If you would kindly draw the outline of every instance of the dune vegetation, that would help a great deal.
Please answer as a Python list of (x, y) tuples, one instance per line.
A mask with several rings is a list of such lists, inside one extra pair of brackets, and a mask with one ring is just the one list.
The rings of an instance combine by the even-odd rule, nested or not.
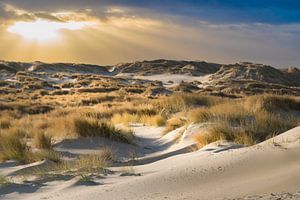
[(298, 111), (300, 103), (299, 99), (286, 96), (264, 95), (253, 96), (242, 99), (228, 101), (209, 107), (194, 109), (189, 112), (189, 119), (194, 122), (202, 123), (210, 121), (211, 125), (205, 133), (199, 133), (195, 138), (199, 145), (199, 146), (203, 146), (209, 143), (219, 140), (225, 140), (246, 145), (254, 144), (263, 141), (298, 125), (300, 121), (297, 115), (292, 114), (293, 111)]
[[(59, 160), (52, 149), (55, 140), (62, 140), (68, 138), (91, 137), (104, 137), (114, 141), (134, 144), (135, 137), (130, 128), (131, 124), (139, 123), (151, 126), (164, 126), (164, 134), (181, 127), (194, 123), (205, 123), (209, 124), (208, 128), (204, 131), (199, 132), (194, 138), (200, 147), (219, 140), (226, 140), (245, 145), (251, 145), (262, 141), (298, 125), (299, 123), (300, 99), (292, 96), (265, 95), (247, 96), (240, 98), (231, 98), (185, 93), (176, 93), (170, 96), (164, 96), (152, 99), (137, 95), (125, 97), (120, 94), (112, 93), (96, 98), (93, 94), (89, 101), (91, 105), (85, 100), (82, 105), (66, 106), (58, 105), (53, 109), (41, 112), (31, 110), (33, 114), (28, 114), (28, 110), (23, 110), (21, 105), (13, 104), (14, 108), (6, 109), (0, 113), (0, 161), (11, 160), (18, 160), (26, 163), (47, 158), (54, 160)], [(45, 107), (50, 104), (46, 101), (45, 105), (40, 105)], [(112, 102), (106, 102), (113, 99), (119, 99)], [(87, 99), (85, 94), (82, 99)], [(40, 149), (34, 152), (33, 149)]]

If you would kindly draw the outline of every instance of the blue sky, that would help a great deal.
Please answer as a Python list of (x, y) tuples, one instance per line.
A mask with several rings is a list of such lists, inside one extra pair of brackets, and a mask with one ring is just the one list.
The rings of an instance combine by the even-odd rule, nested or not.
[(192, 17), (196, 19), (205, 20), (212, 22), (225, 23), (267, 23), (274, 24), (295, 23), (300, 22), (300, 1), (296, 0), (149, 0), (80, 0), (54, 0), (50, 1), (36, 0), (2, 0), (2, 2), (11, 4), (29, 9), (42, 9), (75, 8), (92, 7), (115, 6), (119, 6), (141, 8), (147, 9), (161, 13), (166, 13), (174, 15), (179, 15)]
[(171, 14), (175, 14), (192, 17), (213, 22), (224, 23), (249, 23), (253, 22), (277, 24), (286, 23), (295, 23), (300, 21), (300, 1), (294, 0), (172, 0), (174, 1), (166, 0), (162, 0), (160, 1), (114, 1), (118, 4), (124, 4), (124, 2), (128, 2), (131, 6), (135, 6), (153, 9), (162, 12), (167, 12)]
[[(98, 26), (86, 32), (94, 32), (93, 36), (87, 34), (88, 36), (80, 35), (80, 38), (88, 37), (95, 40), (99, 47), (81, 42), (81, 46), (86, 52), (74, 53), (78, 57), (69, 56), (67, 61), (90, 62), (100, 64), (116, 63), (117, 62), (159, 58), (205, 60), (225, 63), (241, 61), (250, 61), (271, 64), (278, 66), (300, 65), (300, 7), (300, 1), (296, 0), (151, 0), (54, 0), (48, 1), (44, 0), (0, 0), (0, 35), (5, 33), (5, 29), (18, 21), (36, 20), (40, 18), (48, 20), (56, 20), (54, 15), (63, 11), (77, 13), (82, 16), (99, 20)], [(115, 55), (102, 57), (94, 51), (101, 51), (105, 48), (114, 49)], [(27, 60), (37, 59), (50, 61), (61, 58), (54, 56), (50, 59), (32, 54), (32, 56), (21, 58)], [(117, 45), (111, 42), (101, 43), (104, 37), (108, 37), (112, 40), (119, 41)], [(6, 54), (1, 59), (17, 59), (20, 57)], [(2, 39), (2, 46), (0, 43), (0, 51), (10, 44)], [(73, 49), (68, 43), (59, 48)], [(116, 26), (118, 19), (122, 22), (122, 26)], [(73, 36), (78, 35), (80, 31), (72, 31)], [(71, 35), (71, 31), (65, 31), (65, 34)], [(158, 43), (157, 48), (152, 42)], [(105, 25), (106, 29), (99, 30)], [(141, 41), (134, 41), (137, 37)]]

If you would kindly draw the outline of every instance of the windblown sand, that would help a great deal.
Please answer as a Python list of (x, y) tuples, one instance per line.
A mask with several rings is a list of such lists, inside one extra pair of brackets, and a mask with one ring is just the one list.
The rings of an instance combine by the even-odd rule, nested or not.
[[(249, 147), (242, 147), (229, 143), (217, 143), (211, 144), (197, 151), (190, 151), (194, 145), (191, 139), (183, 139), (176, 143), (171, 139), (176, 136), (176, 131), (161, 138), (161, 129), (141, 126), (135, 126), (136, 135), (141, 137), (137, 151), (144, 149), (144, 152), (140, 152), (140, 156), (131, 168), (137, 176), (122, 176), (118, 174), (108, 175), (98, 181), (101, 184), (85, 185), (78, 184), (78, 178), (65, 181), (51, 181), (33, 185), (11, 185), (0, 189), (0, 199), (29, 200), (44, 199), (63, 200), (67, 199), (78, 200), (112, 200), (171, 199), (184, 199), (189, 200), (202, 199), (300, 199), (300, 127), (295, 128), (265, 142)], [(21, 166), (14, 167), (7, 163), (0, 166), (0, 174), (8, 174), (25, 167)], [(76, 148), (69, 145), (58, 147), (72, 153)], [(123, 152), (120, 148), (119, 152), (125, 153), (127, 147), (123, 146)], [(117, 170), (125, 167), (113, 167), (112, 170)], [(84, 152), (85, 147), (80, 147)]]

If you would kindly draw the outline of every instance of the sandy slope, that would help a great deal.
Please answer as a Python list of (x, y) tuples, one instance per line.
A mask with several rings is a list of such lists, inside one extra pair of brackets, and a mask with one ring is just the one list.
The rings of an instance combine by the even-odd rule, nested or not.
[(188, 82), (198, 81), (202, 83), (206, 83), (209, 79), (209, 76), (211, 75), (204, 74), (201, 76), (195, 76), (180, 74), (165, 74), (151, 75), (145, 76), (130, 74), (120, 74), (117, 76), (125, 78), (131, 78), (145, 80), (157, 81), (161, 81), (166, 87), (170, 87), (178, 85), (181, 81)]
[[(251, 147), (243, 148), (235, 148), (238, 146), (231, 144), (225, 144), (221, 145), (213, 144), (207, 146), (199, 151), (182, 154), (175, 154), (166, 158), (153, 160), (152, 162), (134, 167), (135, 173), (141, 173), (141, 176), (120, 176), (117, 174), (108, 176), (101, 180), (102, 184), (94, 186), (80, 185), (76, 184), (76, 179), (65, 181), (55, 181), (44, 183), (44, 186), (31, 191), (21, 190), (19, 192), (9, 192), (4, 190), (0, 190), (8, 195), (0, 197), (2, 199), (49, 199), (62, 200), (67, 199), (78, 200), (89, 199), (87, 200), (110, 199), (118, 200), (123, 199), (137, 200), (144, 199), (228, 199), (240, 197), (244, 199), (277, 199), (281, 197), (292, 197), (289, 199), (298, 199), (300, 187), (300, 127), (297, 127), (265, 142)], [(149, 136), (146, 132), (140, 143), (152, 148), (158, 148), (163, 144), (168, 143), (168, 138), (163, 139), (153, 135)], [(175, 151), (179, 149), (180, 144), (173, 144), (149, 155), (145, 155), (145, 157), (149, 156), (156, 157), (169, 151)], [(119, 168), (114, 166), (113, 171)], [(139, 134), (143, 135), (141, 129)], [(293, 193), (290, 196), (287, 192)], [(181, 144), (187, 144), (185, 141)], [(177, 145), (176, 149), (173, 145)]]

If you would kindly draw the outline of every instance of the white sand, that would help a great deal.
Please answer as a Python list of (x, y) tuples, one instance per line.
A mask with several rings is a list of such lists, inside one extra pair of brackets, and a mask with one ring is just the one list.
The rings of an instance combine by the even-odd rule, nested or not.
[[(114, 200), (169, 199), (185, 199), (189, 200), (200, 199), (224, 199), (242, 197), (246, 199), (247, 196), (256, 195), (256, 199), (265, 196), (271, 199), (275, 196), (280, 198), (288, 192), (296, 194), (300, 189), (300, 127), (295, 128), (267, 141), (251, 147), (237, 148), (238, 146), (230, 143), (219, 145), (215, 144), (211, 144), (198, 151), (186, 153), (181, 152), (173, 154), (170, 152), (175, 152), (185, 147), (194, 144), (185, 136), (191, 133), (191, 128), (184, 133), (182, 140), (177, 143), (172, 140), (176, 134), (175, 132), (168, 136), (160, 137), (160, 129), (136, 126), (135, 129), (138, 135), (142, 137), (138, 144), (152, 150), (148, 152), (142, 152), (143, 155), (134, 167), (135, 173), (141, 173), (141, 176), (121, 176), (117, 173), (98, 180), (102, 184), (98, 185), (78, 185), (78, 178), (72, 179), (67, 181), (59, 180), (45, 182), (40, 185), (15, 186), (8, 186), (0, 189), (0, 199), (20, 199), (25, 200), (46, 199), (63, 200), (67, 199), (78, 200)], [(9, 166), (3, 167), (0, 166), (0, 174), (11, 169)], [(152, 156), (154, 159), (144, 165), (142, 161)], [(114, 167), (113, 170), (121, 169), (123, 167)], [(170, 153), (166, 158), (161, 156)], [(296, 199), (300, 196), (295, 196), (290, 199)], [(279, 193), (277, 196), (270, 193)]]
[(187, 82), (200, 81), (198, 82), (204, 83), (208, 82), (209, 78), (210, 75), (203, 74), (202, 76), (195, 76), (180, 74), (161, 74), (155, 75), (143, 76), (131, 74), (127, 74), (123, 73), (116, 76), (127, 78), (131, 78), (145, 80), (157, 81), (161, 81), (165, 87), (170, 87), (178, 85), (181, 81)]

